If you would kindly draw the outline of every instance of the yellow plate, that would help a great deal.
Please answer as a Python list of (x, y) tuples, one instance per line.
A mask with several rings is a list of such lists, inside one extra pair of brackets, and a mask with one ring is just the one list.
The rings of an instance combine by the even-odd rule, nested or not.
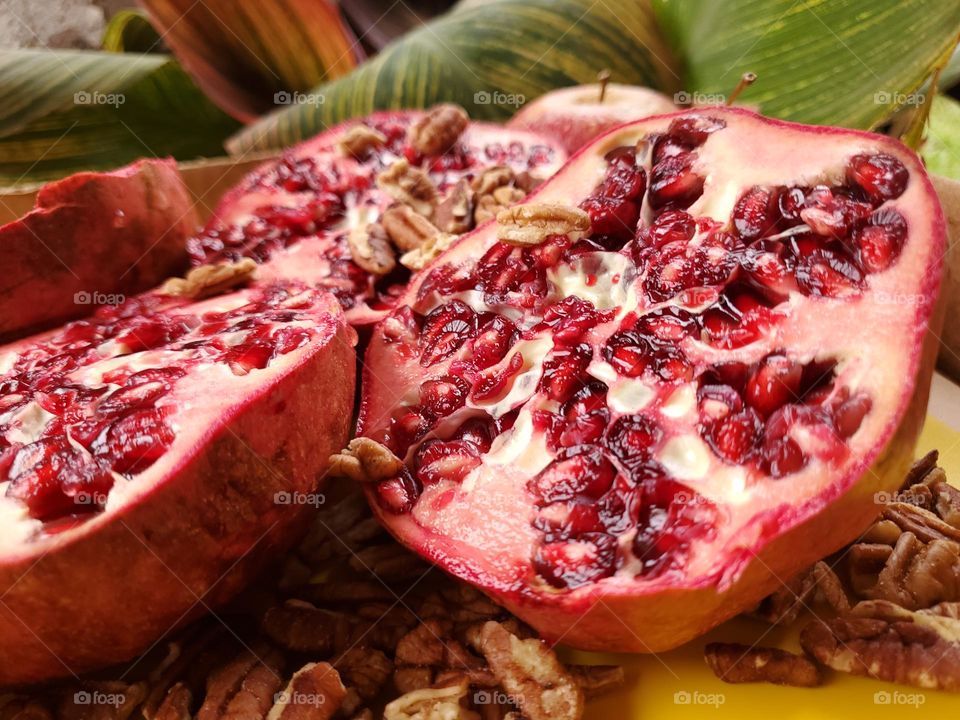
[[(960, 709), (960, 696), (827, 672), (825, 686), (812, 689), (789, 688), (765, 684), (726, 684), (717, 679), (703, 661), (703, 647), (709, 641), (720, 641), (783, 647), (799, 652), (798, 631), (809, 618), (802, 618), (790, 629), (772, 629), (765, 623), (737, 617), (701, 638), (673, 651), (656, 655), (630, 656), (608, 656), (580, 653), (570, 653), (577, 661), (595, 663), (619, 663), (626, 667), (627, 682), (622, 690), (589, 703), (586, 715), (587, 720), (609, 720), (699, 718), (748, 720), (754, 718), (782, 720), (868, 717), (872, 720), (942, 717), (956, 718)], [(940, 450), (940, 462), (951, 479), (960, 478), (960, 433), (934, 417), (929, 415), (918, 446), (918, 455), (936, 448)]]

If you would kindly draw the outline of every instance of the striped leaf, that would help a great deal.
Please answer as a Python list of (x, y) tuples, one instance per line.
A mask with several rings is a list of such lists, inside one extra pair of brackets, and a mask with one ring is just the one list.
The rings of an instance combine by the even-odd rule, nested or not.
[(929, 170), (934, 173), (960, 181), (960, 103), (949, 97), (940, 95), (934, 98), (930, 114), (926, 140), (922, 150), (922, 154)]
[(59, 177), (78, 170), (111, 168), (144, 156), (174, 156), (180, 159), (222, 154), (223, 139), (240, 126), (207, 100), (181, 68), (166, 55), (132, 55), (101, 52), (16, 50), (0, 52), (0, 184), (7, 185)]
[(669, 89), (679, 87), (679, 78), (671, 68), (670, 53), (659, 37), (648, 2), (598, 2), (594, 0), (489, 0), (461, 4), (458, 10), (434, 20), (396, 42), (348, 76), (311, 91), (313, 101), (278, 110), (242, 132), (228, 145), (231, 152), (285, 146), (342, 120), (384, 108), (425, 107), (444, 100), (460, 103), (476, 118), (504, 119), (515, 111), (518, 104), (556, 87), (593, 81), (599, 69), (610, 68), (614, 80)]
[(158, 33), (144, 13), (138, 10), (127, 9), (119, 11), (112, 17), (105, 30), (101, 49), (111, 52), (149, 53), (164, 52), (166, 49)]
[(653, 0), (656, 15), (675, 52), (681, 57), (686, 71), (684, 89), (693, 94), (717, 95), (729, 92), (743, 72), (755, 71), (760, 79), (740, 97), (744, 103), (758, 105), (765, 114), (802, 122), (872, 129), (887, 119), (900, 106), (911, 102), (911, 94), (923, 85), (937, 60), (956, 43), (960, 27), (960, 2), (919, 0), (724, 0)]
[(359, 43), (344, 23), (334, 0), (251, 0), (245, 3), (231, 0), (139, 0), (142, 6), (182, 65), (211, 99), (237, 119), (248, 121), (275, 107), (275, 98), (307, 90), (321, 82), (342, 76), (355, 67), (362, 54)]

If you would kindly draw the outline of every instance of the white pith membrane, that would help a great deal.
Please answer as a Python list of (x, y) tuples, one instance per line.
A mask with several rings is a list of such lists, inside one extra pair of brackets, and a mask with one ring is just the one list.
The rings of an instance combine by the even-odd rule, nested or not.
[[(916, 180), (920, 165), (897, 144), (861, 134), (807, 129), (770, 123), (748, 113), (709, 109), (701, 114), (727, 123), (698, 147), (693, 171), (704, 177), (703, 194), (686, 209), (694, 218), (711, 217), (727, 230), (735, 203), (751, 187), (842, 185), (847, 161), (859, 153), (894, 155), (911, 172), (905, 192), (880, 206), (899, 210), (909, 229), (901, 252), (890, 268), (866, 275), (862, 290), (842, 299), (792, 293), (771, 311), (775, 320), (756, 341), (734, 349), (716, 349), (694, 335), (678, 345), (695, 369), (693, 381), (671, 385), (649, 377), (622, 378), (601, 351), (629, 311), (642, 316), (669, 305), (700, 313), (716, 299), (708, 293), (695, 295), (696, 305), (683, 306), (681, 295), (655, 304), (644, 295), (644, 272), (636, 270), (627, 249), (582, 255), (575, 263), (549, 269), (548, 298), (537, 311), (485, 305), (483, 292), (470, 290), (448, 295), (421, 290), (436, 268), (476, 269), (478, 259), (497, 242), (495, 227), (481, 229), (451, 249), (417, 277), (398, 307), (408, 302), (421, 317), (456, 298), (478, 312), (494, 310), (528, 330), (542, 320), (542, 309), (574, 294), (615, 315), (587, 332), (581, 340), (594, 347), (588, 375), (608, 385), (609, 429), (623, 416), (638, 414), (653, 420), (664, 433), (652, 456), (680, 486), (678, 498), (693, 508), (694, 529), (675, 562), (650, 573), (631, 551), (635, 528), (618, 534), (616, 574), (569, 589), (559, 589), (538, 575), (531, 562), (545, 535), (534, 525), (537, 516), (562, 521), (565, 510), (557, 506), (540, 510), (529, 483), (557, 457), (533, 424), (533, 412), (558, 408), (538, 387), (544, 358), (553, 347), (552, 330), (520, 339), (493, 369), (506, 368), (515, 352), (523, 353), (523, 364), (506, 391), (489, 403), (471, 402), (440, 421), (410, 447), (404, 458), (414, 476), (417, 449), (435, 437), (445, 441), (468, 418), (518, 412), (512, 428), (498, 435), (480, 463), (458, 482), (445, 479), (425, 484), (411, 511), (392, 512), (375, 489), (369, 491), (376, 512), (400, 540), (458, 575), (492, 590), (543, 602), (562, 596), (565, 602), (583, 593), (627, 591), (638, 595), (666, 587), (724, 585), (732, 581), (763, 542), (793, 526), (844, 491), (869, 467), (893, 432), (909, 399), (900, 389), (912, 381), (936, 286), (932, 268), (940, 262), (933, 243), (927, 241), (939, 212), (927, 186)], [(708, 367), (729, 360), (751, 365), (780, 350), (800, 364), (834, 363), (832, 397), (841, 389), (869, 398), (872, 406), (851, 438), (794, 424), (789, 435), (808, 455), (804, 469), (773, 479), (753, 463), (746, 467), (723, 461), (702, 438), (697, 395), (698, 379)], [(368, 351), (361, 419), (361, 432), (390, 445), (392, 419), (419, 402), (422, 382), (453, 373), (470, 358), (470, 340), (442, 362), (422, 368), (415, 338), (412, 347), (397, 310), (376, 331)], [(613, 131), (568, 164), (526, 202), (577, 206), (606, 175), (605, 153), (665, 131), (674, 116), (638, 122)], [(573, 538), (565, 555), (570, 561), (597, 551)], [(645, 196), (640, 227), (649, 227), (653, 214)]]
[[(292, 166), (304, 165), (304, 173), (315, 177), (330, 176), (340, 202), (335, 211), (313, 222), (307, 218), (289, 235), (283, 235), (278, 222), (259, 223), (259, 230), (278, 239), (265, 248), (255, 242), (219, 251), (212, 245), (192, 252), (194, 264), (198, 264), (251, 257), (262, 264), (257, 277), (268, 282), (274, 279), (296, 279), (317, 285), (334, 293), (341, 302), (349, 322), (362, 325), (382, 318), (391, 298), (399, 294), (409, 274), (402, 266), (381, 281), (352, 262), (347, 236), (354, 228), (378, 221), (385, 210), (397, 201), (375, 184), (376, 175), (397, 161), (412, 156), (405, 138), (407, 128), (423, 115), (419, 112), (407, 111), (392, 113), (378, 113), (362, 121), (346, 123), (288, 150), (281, 161), (267, 164), (251, 173), (237, 188), (226, 195), (199, 237), (215, 233), (222, 237), (282, 208), (300, 208), (324, 195), (323, 189), (305, 188), (290, 192), (271, 178), (282, 161)], [(561, 149), (535, 133), (472, 122), (452, 148), (441, 156), (419, 158), (413, 165), (425, 170), (441, 195), (462, 179), (471, 180), (479, 171), (497, 165), (505, 165), (518, 174), (525, 172), (542, 181), (555, 173), (567, 158)], [(350, 129), (363, 122), (391, 138), (387, 146), (374, 149), (362, 161), (345, 155), (336, 145)], [(445, 165), (446, 159), (467, 158), (462, 167)]]
[[(92, 318), (0, 348), (0, 428), (0, 555), (70, 532), (133, 503), (174, 472), (251, 401), (325, 345), (337, 330), (333, 298), (296, 283), (275, 284), (195, 302), (148, 293), (115, 308), (104, 307)], [(30, 443), (61, 439), (86, 462), (99, 459), (109, 464), (110, 488), (81, 484), (71, 467), (55, 476), (57, 487), (71, 486), (66, 504), (55, 494), (58, 511), (37, 520), (24, 500), (11, 496), (17, 452)], [(114, 425), (140, 410), (159, 409), (173, 440), (167, 444), (137, 446), (130, 469), (114, 465), (109, 443), (103, 442)], [(54, 372), (43, 369), (42, 363), (61, 354), (75, 354), (78, 364), (55, 378), (54, 389), (70, 385), (101, 393), (92, 399), (65, 404), (66, 413), (44, 409), (38, 401), (38, 384)], [(146, 341), (149, 323), (158, 317), (190, 327), (177, 337), (155, 343)], [(94, 441), (83, 444), (74, 436), (80, 421), (104, 422)], [(125, 382), (136, 371), (183, 369), (183, 376)], [(132, 400), (122, 401), (123, 391), (135, 386), (160, 396), (139, 406)], [(39, 378), (28, 389), (14, 388), (11, 383), (24, 379), (27, 372)], [(115, 415), (104, 409), (113, 398), (122, 408)], [(137, 349), (131, 345), (139, 337), (150, 349)], [(13, 460), (4, 464), (4, 450), (13, 453)], [(281, 351), (279, 331), (288, 339)], [(62, 415), (66, 427), (55, 425)], [(264, 320), (263, 313), (276, 313)]]

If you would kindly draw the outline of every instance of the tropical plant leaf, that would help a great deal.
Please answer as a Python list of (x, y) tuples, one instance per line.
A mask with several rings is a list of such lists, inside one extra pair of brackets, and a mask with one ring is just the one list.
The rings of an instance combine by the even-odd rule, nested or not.
[(160, 36), (143, 12), (133, 9), (124, 9), (115, 14), (106, 27), (102, 43), (102, 49), (109, 52), (152, 53), (167, 52)]
[(765, 114), (802, 122), (872, 129), (888, 118), (901, 105), (910, 104), (912, 94), (927, 79), (936, 60), (955, 43), (960, 29), (960, 3), (922, 0), (725, 0), (652, 0), (657, 17), (676, 54), (683, 59), (685, 88), (689, 93), (713, 96), (729, 92), (743, 72), (755, 71), (760, 79), (740, 97), (744, 103), (758, 105)]
[(0, 184), (7, 185), (59, 177), (78, 170), (115, 167), (143, 156), (173, 156), (179, 159), (222, 154), (223, 140), (240, 125), (213, 105), (169, 56), (121, 54), (100, 52), (15, 50), (0, 52)]
[(340, 0), (339, 4), (342, 12), (357, 34), (364, 47), (373, 52), (378, 52), (390, 42), (419, 26), (424, 22), (448, 10), (454, 4), (452, 0), (407, 0), (390, 4), (386, 4), (380, 0)]
[(247, 2), (232, 0), (140, 0), (151, 20), (184, 68), (212, 100), (234, 117), (248, 121), (321, 82), (339, 77), (350, 71), (361, 58), (362, 50), (352, 33), (343, 21), (334, 0), (258, 0)]
[(649, 5), (645, 1), (614, 3), (592, 0), (495, 0), (466, 4), (410, 33), (349, 75), (311, 91), (313, 101), (277, 111), (242, 132), (227, 145), (231, 152), (285, 146), (342, 120), (383, 108), (426, 107), (441, 101), (459, 102), (475, 118), (504, 119), (515, 111), (518, 104), (556, 87), (594, 81), (598, 70), (610, 68), (614, 80), (669, 89), (679, 86), (679, 77), (671, 68), (670, 54), (659, 37)]
[(928, 124), (926, 141), (921, 151), (929, 171), (960, 181), (960, 103), (949, 97), (938, 95), (933, 101)]

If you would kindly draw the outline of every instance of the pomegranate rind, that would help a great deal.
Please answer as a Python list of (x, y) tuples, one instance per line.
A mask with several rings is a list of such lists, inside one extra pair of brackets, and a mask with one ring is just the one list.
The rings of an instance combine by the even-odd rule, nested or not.
[(529, 130), (545, 135), (558, 143), (569, 153), (573, 154), (602, 134), (623, 123), (676, 111), (676, 106), (670, 98), (656, 91), (644, 87), (610, 83), (606, 88), (603, 102), (600, 102), (600, 85), (591, 84), (559, 89), (545, 94), (524, 105), (507, 123), (507, 128)]
[(110, 499), (106, 510), (73, 528), (7, 549), (0, 557), (0, 686), (17, 685), (83, 672), (134, 658), (165, 634), (224, 603), (296, 540), (308, 523), (325, 476), (330, 455), (344, 446), (350, 431), (355, 388), (355, 331), (348, 326), (333, 296), (323, 295), (316, 306), (320, 313), (310, 342), (245, 377), (252, 379), (240, 396), (233, 392), (226, 404), (218, 404), (216, 388), (207, 400), (216, 413), (183, 442), (178, 439), (159, 461), (133, 479), (115, 506)]
[(148, 159), (108, 173), (83, 172), (46, 185), (38, 192), (33, 210), (21, 218), (0, 227), (0, 251), (4, 258), (4, 272), (0, 278), (0, 340), (9, 340), (88, 313), (98, 298), (103, 302), (117, 302), (116, 297), (139, 293), (180, 272), (186, 265), (186, 242), (199, 223), (193, 201), (172, 159)]
[[(875, 293), (871, 303), (859, 302), (843, 310), (821, 298), (797, 302), (808, 304), (784, 342), (785, 348), (801, 347), (825, 340), (821, 324), (831, 321), (830, 341), (846, 348), (849, 355), (863, 357), (875, 406), (851, 442), (850, 460), (799, 495), (790, 478), (781, 481), (784, 500), (771, 495), (770, 512), (750, 514), (751, 522), (741, 526), (745, 537), (709, 548), (713, 553), (677, 574), (641, 582), (615, 577), (563, 591), (531, 585), (529, 570), (531, 500), (515, 488), (529, 479), (512, 466), (499, 466), (500, 480), (463, 514), (463, 525), (443, 532), (419, 524), (410, 513), (392, 513), (379, 503), (375, 488), (366, 488), (375, 514), (400, 541), (453, 574), (478, 586), (548, 637), (586, 650), (656, 652), (675, 647), (745, 610), (802, 569), (853, 540), (876, 515), (875, 493), (899, 487), (924, 418), (943, 310), (938, 305), (946, 238), (943, 214), (931, 184), (915, 154), (891, 138), (842, 129), (813, 127), (767, 119), (742, 109), (710, 108), (651, 118), (614, 129), (576, 154), (556, 176), (526, 202), (576, 204), (602, 175), (605, 154), (651, 133), (663, 132), (672, 119), (700, 114), (721, 119), (750, 138), (751, 164), (745, 165), (739, 157), (747, 143), (707, 143), (701, 151), (707, 186), (732, 182), (741, 190), (773, 182), (768, 168), (778, 168), (785, 178), (821, 175), (824, 161), (834, 161), (839, 173), (846, 159), (861, 151), (888, 153), (902, 162), (912, 178), (905, 192), (894, 203), (910, 226), (910, 239), (894, 267), (871, 278), (865, 294)], [(385, 336), (390, 320), (378, 325), (366, 355), (359, 432), (382, 439), (391, 413), (423, 379), (423, 369), (401, 357), (397, 345)], [(446, 264), (471, 266), (496, 240), (494, 228), (480, 228), (438, 259), (415, 279), (399, 306), (414, 302), (431, 269)], [(727, 218), (738, 195), (727, 193), (718, 212), (706, 190), (704, 205), (691, 214)], [(810, 483), (814, 470), (794, 475), (794, 483)]]

